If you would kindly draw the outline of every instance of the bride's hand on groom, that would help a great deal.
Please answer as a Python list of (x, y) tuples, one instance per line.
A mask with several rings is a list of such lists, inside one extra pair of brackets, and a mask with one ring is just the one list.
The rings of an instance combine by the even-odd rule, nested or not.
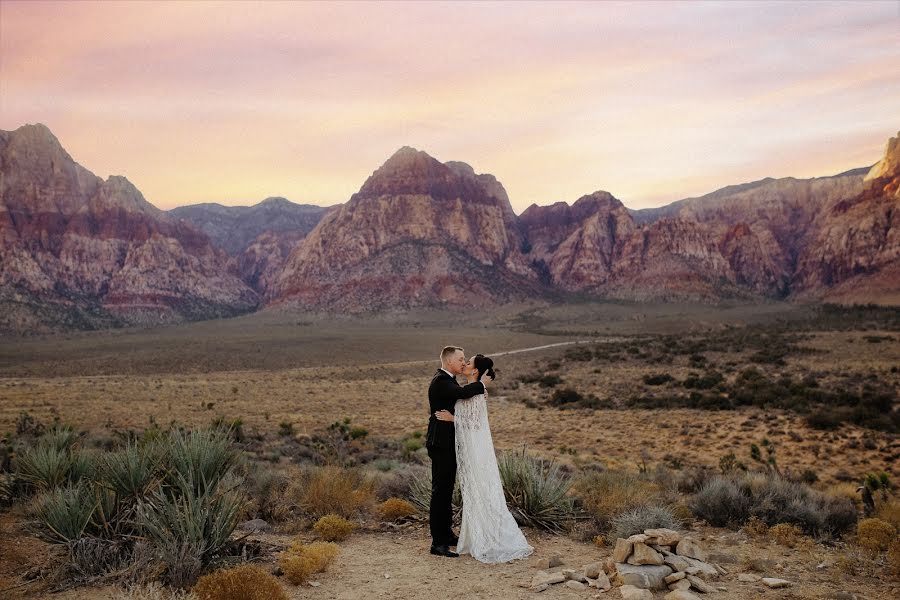
[(454, 415), (446, 410), (442, 410), (435, 412), (435, 416), (438, 420), (445, 421), (454, 422)]
[(490, 375), (485, 374), (480, 380), (484, 383), (485, 387), (490, 384), (492, 383), (493, 379)]

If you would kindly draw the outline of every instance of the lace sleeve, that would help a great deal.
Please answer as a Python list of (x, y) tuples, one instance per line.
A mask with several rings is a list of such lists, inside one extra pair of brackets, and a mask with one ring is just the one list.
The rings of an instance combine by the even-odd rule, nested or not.
[(462, 430), (469, 431), (482, 429), (487, 426), (487, 415), (484, 397), (483, 395), (477, 395), (464, 402), (457, 402), (454, 415), (454, 425), (456, 430)]

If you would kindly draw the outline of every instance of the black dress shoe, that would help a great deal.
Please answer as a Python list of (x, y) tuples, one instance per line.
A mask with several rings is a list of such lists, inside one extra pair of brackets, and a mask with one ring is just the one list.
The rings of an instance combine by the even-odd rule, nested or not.
[(442, 545), (438, 546), (432, 545), (430, 551), (431, 554), (436, 555), (448, 557), (457, 557), (460, 555), (455, 552), (451, 551), (447, 545)]

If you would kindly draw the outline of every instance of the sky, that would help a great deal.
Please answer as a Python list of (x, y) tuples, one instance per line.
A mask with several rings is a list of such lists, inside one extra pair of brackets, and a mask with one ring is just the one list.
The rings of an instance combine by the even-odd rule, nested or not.
[(0, 0), (0, 130), (38, 122), (48, 125), (75, 160), (101, 177), (125, 175), (160, 209), (201, 202), (247, 205), (271, 196), (325, 206), (346, 201), (402, 145), (417, 148), (444, 162), (458, 159), (500, 179), (517, 213), (532, 205), (574, 200), (598, 190), (607, 190), (631, 208), (650, 207), (764, 177), (815, 177), (873, 164), (900, 127), (900, 1), (798, 2), (381, 2), (46, 2)]

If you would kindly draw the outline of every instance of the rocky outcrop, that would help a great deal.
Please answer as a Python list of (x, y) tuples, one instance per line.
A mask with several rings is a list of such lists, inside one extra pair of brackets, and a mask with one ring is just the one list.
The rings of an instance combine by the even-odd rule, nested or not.
[(476, 175), (470, 166), (456, 162), (444, 164), (425, 153), (405, 146), (374, 172), (348, 202), (326, 216), (289, 257), (277, 282), (270, 288), (266, 297), (275, 302), (293, 301), (310, 308), (327, 308), (353, 311), (414, 306), (475, 305), (487, 300), (500, 301), (532, 297), (542, 292), (529, 259), (524, 255), (525, 241), (504, 189), (491, 175)]
[(232, 315), (256, 308), (258, 296), (227, 269), (226, 257), (212, 247), (207, 236), (186, 223), (175, 220), (151, 205), (127, 179), (113, 175), (104, 181), (76, 163), (45, 126), (38, 124), (0, 133), (0, 301), (6, 309), (2, 329), (42, 328), (56, 324), (92, 326), (145, 321), (158, 322)]

